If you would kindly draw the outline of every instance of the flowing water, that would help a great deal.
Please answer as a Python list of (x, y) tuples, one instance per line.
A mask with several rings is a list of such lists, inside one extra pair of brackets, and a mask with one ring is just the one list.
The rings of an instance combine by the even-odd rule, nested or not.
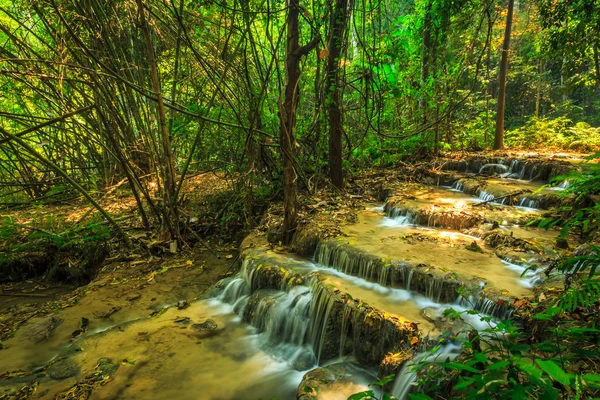
[[(485, 315), (502, 318), (510, 316), (512, 310), (480, 294), (490, 283), (517, 296), (527, 295), (540, 279), (539, 274), (509, 260), (501, 260), (489, 249), (479, 252), (466, 249), (474, 243), (485, 247), (480, 238), (464, 232), (436, 227), (435, 220), (422, 221), (414, 210), (426, 209), (433, 213), (442, 208), (460, 214), (473, 203), (497, 200), (496, 191), (479, 190), (476, 197), (462, 193), (465, 184), (457, 181), (445, 190), (428, 188), (416, 193), (416, 200), (406, 200), (402, 207), (372, 207), (361, 213), (356, 224), (344, 228), (341, 239), (320, 241), (312, 261), (271, 254), (262, 259), (246, 257), (238, 274), (223, 282), (218, 297), (194, 302), (184, 311), (169, 306), (153, 317), (99, 327), (73, 342), (69, 351), (63, 336), (52, 341), (48, 352), (32, 357), (38, 365), (65, 353), (86, 370), (91, 370), (101, 356), (126, 361), (112, 383), (103, 388), (101, 398), (155, 399), (295, 399), (299, 383), (308, 371), (337, 362), (352, 363), (349, 384), (320, 394), (319, 399), (329, 400), (346, 398), (353, 393), (366, 389), (375, 372), (355, 364), (374, 365), (393, 347), (385, 337), (360, 337), (359, 331), (366, 318), (351, 301), (380, 312), (400, 324), (415, 323), (424, 335), (437, 336), (447, 308), (462, 312), (475, 308)], [(415, 387), (416, 374), (410, 364), (453, 359), (461, 348), (450, 342), (434, 350), (416, 353), (411, 362), (403, 366), (393, 383), (392, 395), (404, 400)], [(499, 180), (489, 180), (490, 185), (524, 185), (528, 188), (540, 186), (515, 180), (535, 177), (537, 170), (514, 160), (509, 163), (485, 164), (478, 172), (502, 174)], [(466, 298), (459, 296), (457, 290), (465, 277), (479, 283), (478, 291)], [(465, 326), (481, 330), (496, 323), (483, 321), (479, 315), (463, 314)], [(534, 214), (539, 205), (535, 199), (524, 196), (517, 202), (522, 212)], [(45, 398), (51, 398), (71, 381), (46, 385)], [(528, 237), (538, 235), (524, 228), (501, 226), (505, 231)], [(271, 275), (264, 275), (263, 264), (272, 263), (278, 266)], [(436, 274), (430, 271), (428, 266), (435, 266)], [(285, 277), (278, 281), (275, 272)], [(86, 350), (73, 353), (75, 347)], [(505, 197), (498, 204), (508, 203)]]

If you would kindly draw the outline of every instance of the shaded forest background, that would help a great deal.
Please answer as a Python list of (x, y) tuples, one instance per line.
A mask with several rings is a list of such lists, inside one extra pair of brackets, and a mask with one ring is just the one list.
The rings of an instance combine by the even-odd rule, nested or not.
[(504, 119), (504, 145), (511, 148), (592, 151), (600, 144), (600, 2), (593, 0), (538, 0), (534, 1), (456, 0), (374, 1), (370, 0), (288, 1), (107, 0), (0, 0), (0, 202), (7, 207), (76, 194), (86, 197), (127, 243), (118, 221), (96, 202), (96, 192), (119, 183), (128, 186), (135, 198), (143, 227), (156, 229), (165, 240), (179, 241), (182, 230), (182, 189), (186, 176), (208, 171), (229, 174), (234, 180), (239, 224), (252, 226), (255, 210), (277, 197), (286, 199), (284, 238), (289, 239), (295, 228), (296, 189), (314, 192), (329, 185), (344, 188), (344, 176), (366, 167), (392, 165), (449, 150), (481, 150), (493, 146), (498, 106), (500, 65), (509, 9), (514, 7), (508, 65)]

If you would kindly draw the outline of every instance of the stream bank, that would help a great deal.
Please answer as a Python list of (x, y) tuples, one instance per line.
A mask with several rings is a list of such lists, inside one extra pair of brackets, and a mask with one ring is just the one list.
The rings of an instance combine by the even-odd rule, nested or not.
[[(458, 353), (454, 339), (469, 329), (484, 329), (487, 323), (475, 315), (456, 321), (445, 316), (448, 307), (460, 311), (472, 309), (497, 320), (517, 312), (521, 298), (539, 296), (541, 272), (566, 250), (557, 245), (558, 231), (524, 226), (560, 202), (547, 202), (537, 208), (521, 205), (523, 196), (534, 196), (544, 183), (521, 180), (521, 173), (545, 179), (566, 167), (538, 167), (496, 158), (490, 161), (502, 167), (456, 163), (456, 168), (427, 171), (415, 183), (386, 174), (372, 185), (357, 185), (349, 196), (322, 195), (301, 206), (302, 224), (290, 249), (279, 246), (277, 208), (240, 245), (239, 272), (206, 289), (225, 274), (231, 265), (205, 254), (196, 259), (181, 258), (168, 265), (143, 259), (110, 268), (117, 276), (99, 274), (72, 307), (31, 321), (6, 342), (1, 373), (22, 369), (25, 375), (5, 375), (0, 384), (5, 393), (36, 385), (31, 398), (58, 398), (92, 376), (104, 377), (92, 385), (95, 398), (209, 398), (213, 399), (302, 398), (347, 398), (350, 394), (369, 389), (369, 384), (392, 373), (397, 376), (384, 387), (402, 399), (413, 387), (414, 378), (406, 364), (441, 342), (444, 348), (439, 357), (455, 357)], [(81, 328), (82, 317), (88, 319), (89, 328), (72, 339), (74, 331)], [(572, 251), (579, 245), (577, 236), (566, 238)], [(477, 189), (465, 190), (467, 179), (477, 181)], [(140, 274), (126, 275), (133, 264)], [(27, 337), (25, 332), (43, 332), (35, 338)], [(522, 276), (528, 265), (539, 267)]]

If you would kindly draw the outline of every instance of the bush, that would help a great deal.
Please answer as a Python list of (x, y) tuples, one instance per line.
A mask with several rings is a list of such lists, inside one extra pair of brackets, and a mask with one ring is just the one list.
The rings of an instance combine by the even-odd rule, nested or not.
[(587, 122), (579, 122), (574, 125), (569, 118), (563, 117), (559, 117), (554, 119), (538, 118), (532, 117), (525, 125), (521, 127), (506, 133), (506, 144), (511, 147), (530, 149), (536, 149), (545, 148), (578, 151), (592, 151), (600, 148), (600, 128), (591, 127)]

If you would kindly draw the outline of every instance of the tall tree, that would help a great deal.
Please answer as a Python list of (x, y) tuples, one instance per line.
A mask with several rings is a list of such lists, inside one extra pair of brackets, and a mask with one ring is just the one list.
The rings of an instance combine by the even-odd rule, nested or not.
[(300, 47), (299, 40), (300, 35), (299, 20), (300, 5), (298, 0), (290, 0), (288, 10), (287, 21), (286, 82), (283, 103), (280, 108), (280, 149), (282, 154), (283, 164), (284, 198), (284, 216), (283, 235), (284, 243), (290, 243), (297, 226), (297, 178), (295, 150), (296, 113), (300, 97), (299, 84), (301, 72), (300, 65), (300, 59), (316, 46), (317, 42), (316, 36), (306, 45)]
[(342, 163), (342, 139), (343, 133), (342, 114), (340, 104), (340, 60), (343, 48), (346, 42), (346, 29), (351, 9), (351, 5), (348, 0), (336, 0), (331, 15), (330, 25), (329, 50), (327, 67), (326, 96), (326, 103), (328, 106), (330, 135), (329, 136), (329, 161), (330, 177), (332, 184), (340, 189), (344, 187)]
[(498, 83), (499, 89), (497, 106), (496, 127), (494, 145), (494, 149), (504, 149), (504, 113), (505, 109), (506, 87), (510, 41), (514, 6), (514, 0), (508, 0), (507, 14), (505, 32), (503, 44)]

